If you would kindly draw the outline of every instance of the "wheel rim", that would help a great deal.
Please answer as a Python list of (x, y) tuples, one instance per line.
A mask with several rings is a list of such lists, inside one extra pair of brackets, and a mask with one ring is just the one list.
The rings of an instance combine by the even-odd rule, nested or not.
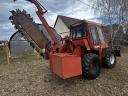
[(113, 65), (115, 61), (115, 57), (113, 53), (112, 55), (111, 53), (110, 60), (111, 65)]

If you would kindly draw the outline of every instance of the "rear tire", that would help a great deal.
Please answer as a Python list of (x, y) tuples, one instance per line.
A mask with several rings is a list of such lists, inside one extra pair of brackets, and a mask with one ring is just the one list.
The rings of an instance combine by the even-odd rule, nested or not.
[(86, 78), (92, 80), (90, 79), (94, 79), (98, 77), (100, 73), (101, 69), (101, 66), (99, 58), (96, 54), (89, 53), (89, 54), (84, 55), (83, 60), (83, 64), (82, 65), (83, 71), (82, 69), (83, 73), (83, 76)]
[(110, 50), (108, 50), (107, 49), (106, 54), (103, 60), (103, 67), (108, 68), (113, 68), (116, 64), (116, 56), (114, 52)]

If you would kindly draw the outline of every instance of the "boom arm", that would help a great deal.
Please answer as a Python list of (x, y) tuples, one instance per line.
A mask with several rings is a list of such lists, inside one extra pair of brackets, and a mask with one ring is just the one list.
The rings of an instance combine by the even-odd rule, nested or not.
[(44, 26), (52, 39), (54, 42), (54, 49), (56, 49), (60, 42), (58, 41), (54, 33), (49, 26), (47, 22), (43, 16), (47, 11), (46, 10), (38, 1), (39, 0), (26, 0), (32, 3), (36, 6), (38, 10), (37, 9), (36, 13)]

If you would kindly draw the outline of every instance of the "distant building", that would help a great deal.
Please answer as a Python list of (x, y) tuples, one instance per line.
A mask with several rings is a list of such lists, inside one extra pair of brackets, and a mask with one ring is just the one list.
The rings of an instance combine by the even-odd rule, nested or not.
[(80, 19), (77, 19), (69, 17), (58, 15), (56, 21), (54, 25), (54, 29), (62, 36), (63, 39), (66, 35), (69, 35), (70, 31), (69, 27), (71, 27), (69, 26), (73, 24), (81, 21)]

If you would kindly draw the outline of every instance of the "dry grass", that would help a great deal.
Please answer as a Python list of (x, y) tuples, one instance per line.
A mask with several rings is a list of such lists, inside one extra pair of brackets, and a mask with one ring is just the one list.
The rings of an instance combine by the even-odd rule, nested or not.
[(49, 69), (49, 65), (47, 60), (39, 59), (32, 57), (28, 59), (23, 58), (18, 60), (18, 59), (14, 61), (11, 65), (0, 65), (0, 96), (86, 96), (128, 96), (128, 58), (128, 53), (124, 52), (121, 58), (118, 58), (117, 64), (115, 68), (111, 69), (104, 69), (103, 67), (101, 74), (97, 79), (88, 81), (89, 80), (85, 80), (80, 76), (76, 77), (65, 80), (63, 80), (57, 76), (51, 73)]
[(4, 48), (0, 48), (0, 64), (6, 63), (7, 59), (6, 61), (6, 49)]

